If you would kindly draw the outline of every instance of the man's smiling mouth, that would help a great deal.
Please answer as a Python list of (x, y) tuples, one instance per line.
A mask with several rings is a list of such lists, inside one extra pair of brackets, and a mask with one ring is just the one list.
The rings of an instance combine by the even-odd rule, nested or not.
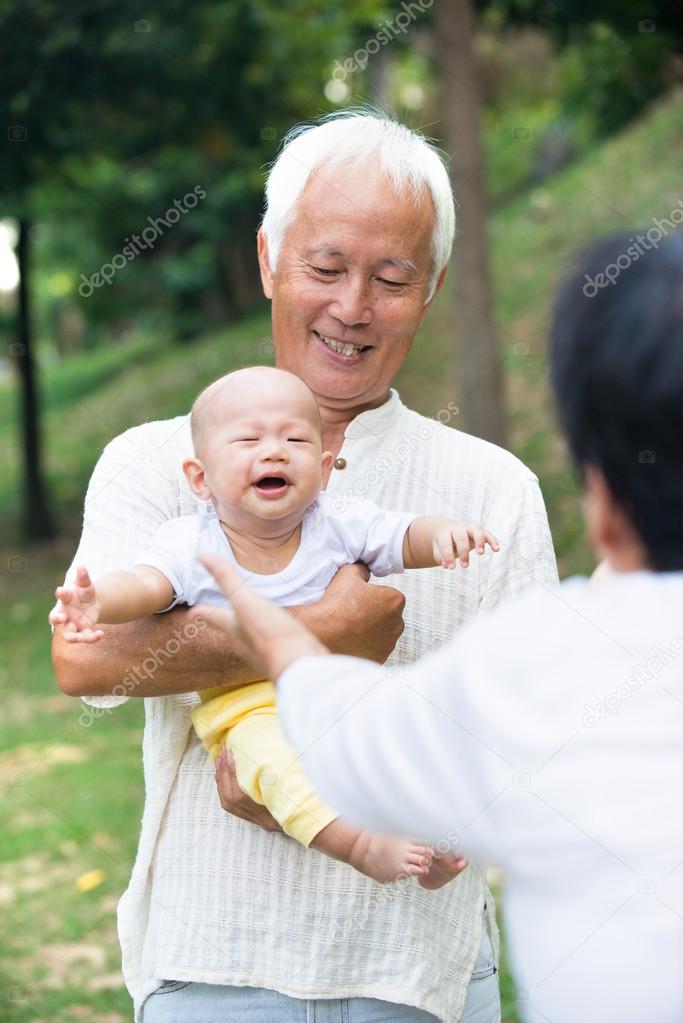
[(356, 356), (366, 351), (370, 350), (372, 346), (364, 345), (359, 345), (341, 341), (319, 333), (318, 331), (312, 331), (324, 345), (336, 354), (349, 358)]

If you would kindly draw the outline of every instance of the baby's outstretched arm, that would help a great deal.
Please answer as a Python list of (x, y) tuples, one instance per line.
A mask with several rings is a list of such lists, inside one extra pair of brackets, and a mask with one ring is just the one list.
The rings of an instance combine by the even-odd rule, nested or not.
[(69, 642), (94, 643), (104, 636), (103, 630), (94, 628), (98, 623), (119, 624), (148, 616), (169, 606), (174, 596), (173, 587), (167, 578), (155, 568), (142, 565), (129, 570), (113, 572), (104, 576), (94, 585), (85, 566), (78, 566), (75, 584), (56, 588), (55, 595), (61, 604), (49, 615), (52, 626), (63, 626), (63, 637)]
[(433, 567), (439, 565), (451, 569), (455, 567), (458, 560), (465, 568), (469, 563), (469, 552), (475, 548), (478, 554), (484, 554), (487, 543), (493, 552), (500, 551), (500, 546), (495, 536), (476, 524), (470, 524), (435, 516), (420, 516), (411, 523), (405, 535), (403, 545), (403, 560), (405, 569)]

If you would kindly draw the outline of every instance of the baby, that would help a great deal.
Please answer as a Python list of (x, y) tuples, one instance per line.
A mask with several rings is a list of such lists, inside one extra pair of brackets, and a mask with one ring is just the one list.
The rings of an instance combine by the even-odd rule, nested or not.
[[(335, 456), (322, 451), (320, 413), (312, 392), (296, 375), (268, 367), (253, 367), (228, 374), (208, 386), (195, 400), (190, 421), (195, 455), (184, 462), (183, 470), (194, 495), (211, 504), (213, 511), (167, 520), (131, 569), (109, 573), (93, 584), (85, 567), (78, 567), (75, 584), (56, 589), (59, 604), (50, 615), (51, 624), (63, 626), (64, 638), (72, 642), (96, 642), (105, 636), (98, 623), (118, 624), (170, 609), (177, 604), (226, 606), (226, 598), (201, 559), (201, 554), (216, 554), (229, 559), (261, 594), (285, 607), (318, 601), (340, 566), (362, 560), (376, 577), (420, 567), (467, 565), (470, 550), (499, 549), (496, 539), (483, 529), (447, 519), (386, 512), (367, 500), (357, 500), (340, 515), (322, 488)], [(234, 757), (240, 787), (268, 808), (288, 836), (351, 865), (377, 882), (393, 881), (403, 874), (416, 876), (424, 888), (435, 889), (450, 881), (462, 866), (455, 853), (436, 857), (430, 848), (416, 841), (362, 831), (340, 820), (335, 812), (319, 800), (282, 733), (277, 720), (274, 685), (265, 681), (201, 691), (193, 721), (196, 731), (214, 760), (226, 742)]]

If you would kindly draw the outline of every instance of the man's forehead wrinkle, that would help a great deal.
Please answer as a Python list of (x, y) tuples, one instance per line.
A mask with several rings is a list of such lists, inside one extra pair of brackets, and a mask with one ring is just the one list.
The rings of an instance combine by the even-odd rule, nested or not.
[[(312, 184), (319, 182), (337, 194), (356, 210), (361, 213), (367, 214), (367, 210), (365, 209), (352, 199), (337, 185), (330, 179), (329, 174), (344, 165), (340, 164), (325, 161), (313, 168), (308, 167), (300, 160), (295, 156), (288, 154), (289, 157), (301, 166), (308, 171), (308, 178), (299, 199), (299, 203), (304, 200), (306, 192)], [(327, 176), (324, 172), (327, 167)]]
[(408, 190), (401, 194), (397, 190), (389, 175), (382, 167), (376, 154), (371, 154), (367, 159), (359, 163), (350, 158), (340, 161), (329, 158), (313, 168), (308, 168), (295, 156), (290, 157), (301, 166), (308, 170), (309, 175), (299, 199), (299, 204), (305, 199), (307, 190), (319, 182), (334, 192), (357, 211), (367, 216), (371, 211), (350, 197), (343, 188), (334, 182), (331, 178), (346, 167), (357, 170), (365, 165), (373, 171), (376, 179), (381, 181), (389, 186), (400, 199), (409, 201), (417, 206), (426, 196), (433, 204), (429, 190), (424, 184), (421, 188), (420, 192), (414, 195)]
[(341, 250), (327, 245), (322, 244), (322, 245), (313, 246), (305, 250), (306, 253), (312, 255), (326, 255), (332, 257), (344, 257), (345, 253)]

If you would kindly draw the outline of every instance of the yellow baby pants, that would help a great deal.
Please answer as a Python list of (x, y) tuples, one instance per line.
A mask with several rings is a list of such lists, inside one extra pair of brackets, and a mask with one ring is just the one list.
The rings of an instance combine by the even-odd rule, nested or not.
[(339, 816), (318, 798), (280, 727), (277, 717), (275, 685), (268, 681), (260, 681), (232, 690), (216, 688), (199, 692), (202, 704), (193, 711), (194, 728), (214, 761), (226, 742), (234, 757), (238, 782), (243, 790), (261, 805), (265, 805), (287, 834), (307, 848), (319, 832)]

